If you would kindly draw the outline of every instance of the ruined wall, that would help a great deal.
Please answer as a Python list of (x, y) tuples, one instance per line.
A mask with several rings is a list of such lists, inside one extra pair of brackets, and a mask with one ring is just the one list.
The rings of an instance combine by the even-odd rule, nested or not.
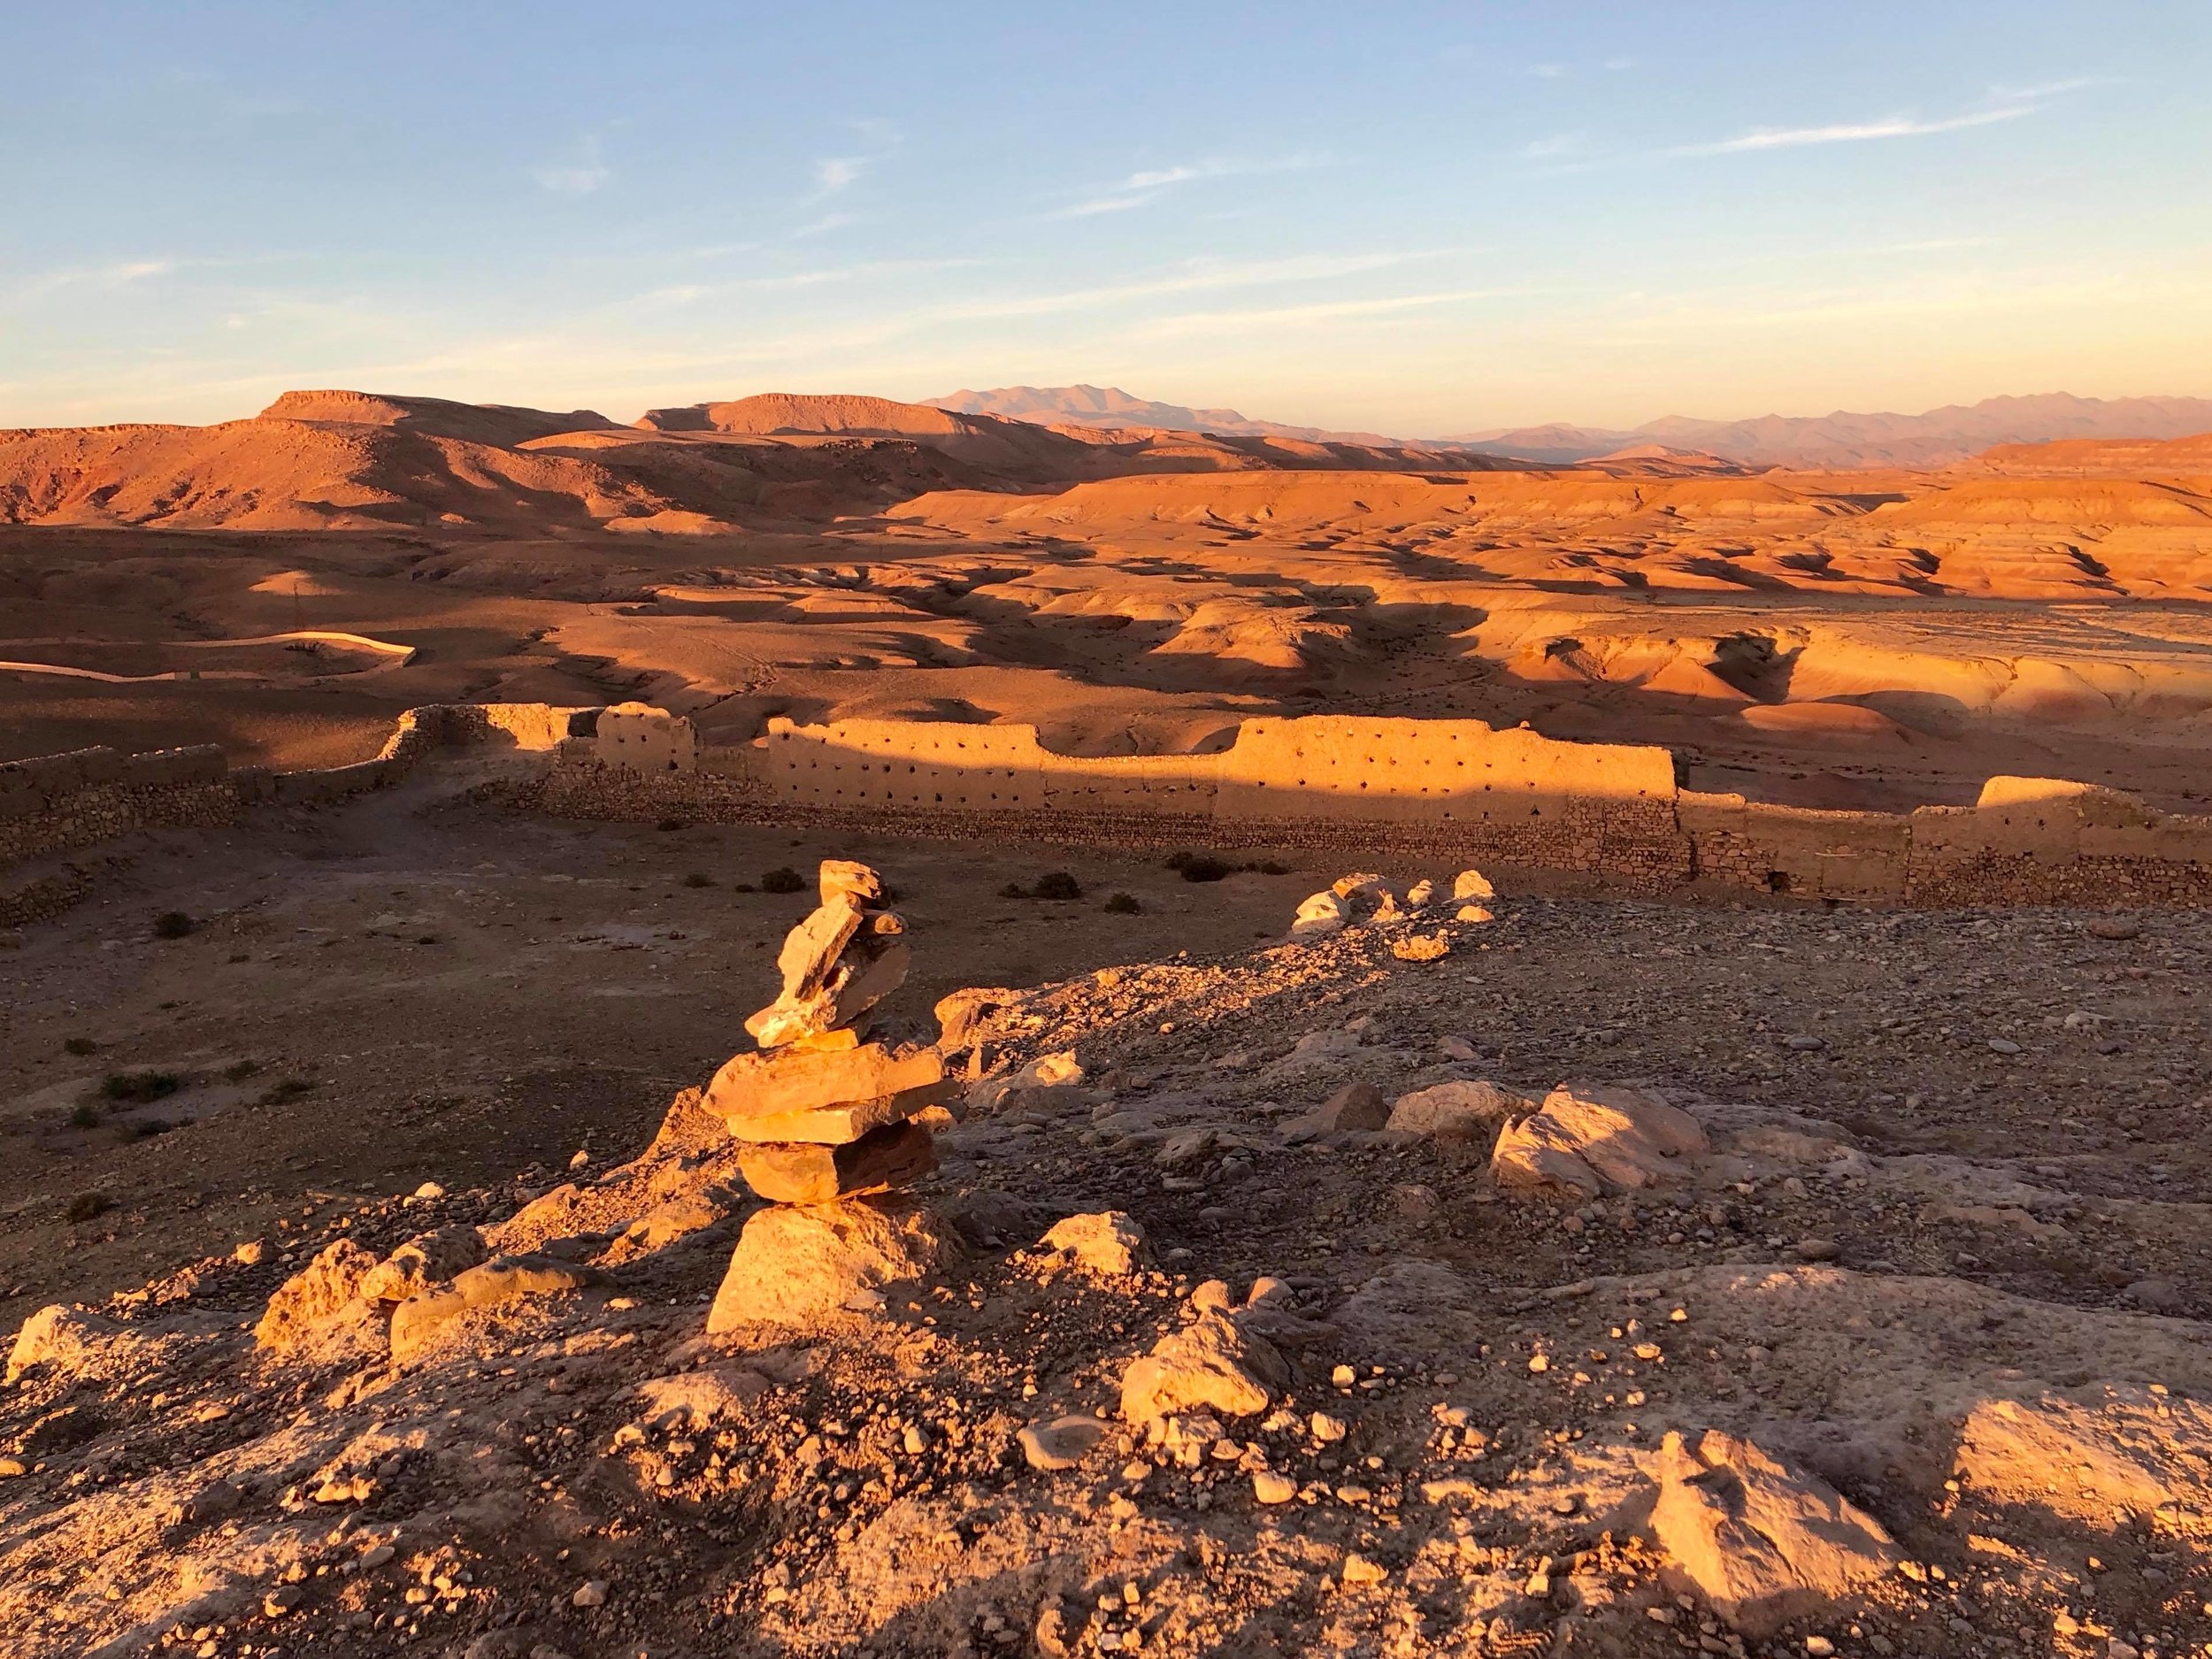
[(593, 758), (603, 764), (649, 773), (687, 772), (695, 766), (697, 748), (695, 730), (689, 721), (642, 703), (625, 703), (599, 710), (592, 735)]
[(1975, 806), (1894, 814), (1808, 810), (1678, 788), (1671, 754), (1663, 749), (1563, 742), (1478, 722), (1320, 717), (1246, 721), (1227, 749), (1202, 754), (1094, 757), (1054, 754), (1030, 726), (860, 720), (808, 726), (779, 718), (754, 745), (703, 749), (688, 720), (640, 703), (594, 708), (459, 703), (409, 710), (374, 761), (311, 772), (228, 772), (212, 748), (127, 757), (103, 749), (0, 766), (0, 926), (49, 913), (77, 897), (91, 877), (77, 867), (32, 869), (33, 861), (146, 829), (230, 823), (250, 805), (320, 803), (389, 784), (442, 748), (507, 749), (543, 759), (508, 788), (514, 807), (575, 818), (804, 825), (861, 833), (1166, 849), (1198, 847), (1302, 849), (1360, 864), (1388, 852), (1572, 872), (1603, 888), (1655, 894), (1688, 887), (1928, 906), (2024, 903), (2212, 905), (2212, 818), (2159, 815), (2124, 794), (2063, 780), (1993, 778)]
[(0, 764), (0, 867), (150, 828), (218, 826), (232, 821), (238, 806), (224, 757), (215, 745), (131, 755), (104, 747)]
[[(211, 745), (131, 756), (102, 748), (0, 764), (0, 926), (20, 926), (58, 913), (83, 897), (114, 857), (92, 854), (105, 844), (149, 831), (230, 826), (250, 808), (326, 804), (391, 784), (433, 752), (455, 746), (480, 745), (546, 753), (592, 749), (596, 709), (560, 709), (541, 704), (429, 705), (403, 714), (376, 758), (348, 766), (286, 772), (257, 767), (230, 768), (219, 748)], [(690, 725), (641, 705), (625, 705), (634, 733), (673, 726), (657, 739), (662, 764), (693, 746)]]

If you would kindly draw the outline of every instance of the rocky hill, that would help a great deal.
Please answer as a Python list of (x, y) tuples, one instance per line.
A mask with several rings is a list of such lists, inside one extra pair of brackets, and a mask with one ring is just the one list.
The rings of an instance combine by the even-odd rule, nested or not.
[[(2204, 1113), (2195, 1059), (2132, 1102), (2022, 1087), (2118, 1049), (2096, 1008), (2134, 974), (2201, 972), (2208, 941), (2178, 918), (2155, 948), (2131, 919), (1989, 918), (1961, 956), (1956, 918), (1608, 910), (1617, 960), (1674, 959), (1666, 1002), (1585, 1001), (1571, 1037), (1551, 975), (1527, 976), (1578, 913), (1495, 895), (1471, 872), (1448, 890), (1350, 876), (1306, 903), (1287, 941), (943, 998), (932, 1031), (851, 1032), (908, 946), (871, 873), (839, 863), (780, 958), (782, 995), (750, 1023), (764, 1042), (675, 1101), (649, 1147), (616, 1167), (330, 1205), (98, 1304), (49, 1306), (22, 1322), (0, 1398), (0, 1610), (26, 1652), (826, 1655), (1349, 1652), (1716, 1654), (2185, 1653), (2203, 1642), (2212, 1436), (2196, 1178), (2140, 1144)], [(895, 1176), (802, 1143), (814, 1192), (758, 1136), (856, 1109), (807, 1104), (878, 1064), (952, 1072), (866, 1108), (935, 1140), (933, 1174), (910, 1156)], [(1890, 964), (1828, 1029), (1754, 1030), (1756, 989), (1805, 949), (1824, 961)], [(1679, 1013), (1707, 1033), (1669, 1065), (1706, 1085), (1556, 1079), (1563, 1053)], [(1934, 1008), (1911, 984), (1924, 972), (1974, 990)]]

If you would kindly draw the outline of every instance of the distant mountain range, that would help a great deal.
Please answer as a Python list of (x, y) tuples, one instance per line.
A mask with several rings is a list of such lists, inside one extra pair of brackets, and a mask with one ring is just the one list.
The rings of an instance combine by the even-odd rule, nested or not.
[(1159, 429), (1238, 436), (1279, 437), (1311, 442), (1390, 447), (1404, 442), (1373, 433), (1335, 431), (1253, 419), (1230, 409), (1200, 409), (1140, 398), (1118, 388), (1079, 385), (1058, 388), (1014, 387), (979, 391), (965, 389), (923, 401), (936, 407), (969, 414), (985, 414), (1046, 426), (1072, 426), (1111, 429)]
[[(1656, 445), (1754, 465), (1824, 467), (1892, 466), (1918, 468), (1948, 465), (2000, 444), (2110, 438), (2163, 440), (2212, 431), (2212, 399), (2156, 396), (2105, 400), (2055, 393), (1990, 398), (1971, 405), (1949, 405), (1919, 414), (1837, 412), (1817, 417), (1769, 416), (1730, 422), (1669, 415), (1629, 430), (1563, 424), (1480, 430), (1420, 442), (1473, 448), (1541, 463), (1568, 464)], [(1313, 442), (1381, 445), (1407, 441), (1256, 420), (1231, 409), (1202, 410), (1142, 400), (1119, 389), (1077, 386), (964, 390), (932, 402), (942, 407), (1046, 425), (1164, 427), (1241, 435), (1278, 435)]]

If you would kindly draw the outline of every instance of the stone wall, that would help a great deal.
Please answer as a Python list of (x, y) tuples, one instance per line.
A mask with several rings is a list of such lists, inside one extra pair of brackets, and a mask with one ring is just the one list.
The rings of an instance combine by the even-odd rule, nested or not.
[(1924, 809), (1908, 815), (1803, 810), (1680, 788), (1667, 749), (1563, 742), (1481, 723), (1324, 717), (1246, 721), (1228, 748), (1196, 755), (1069, 757), (1045, 749), (1033, 726), (880, 721), (802, 726), (780, 718), (753, 745), (702, 748), (688, 721), (640, 703), (596, 708), (458, 703), (409, 710), (374, 760), (313, 772), (229, 772), (213, 748), (127, 757), (103, 749), (0, 765), (0, 926), (50, 913), (81, 895), (89, 873), (31, 864), (142, 830), (227, 824), (251, 806), (314, 805), (388, 785), (440, 749), (481, 748), (538, 757), (507, 795), (514, 807), (572, 818), (800, 825), (871, 834), (1143, 849), (1284, 848), (1330, 854), (1352, 865), (1390, 853), (1572, 873), (1601, 888), (1645, 894), (1687, 889), (1932, 906), (2023, 903), (2212, 905), (2212, 818), (2159, 815), (2124, 794), (2063, 780), (1993, 778), (1973, 807)]

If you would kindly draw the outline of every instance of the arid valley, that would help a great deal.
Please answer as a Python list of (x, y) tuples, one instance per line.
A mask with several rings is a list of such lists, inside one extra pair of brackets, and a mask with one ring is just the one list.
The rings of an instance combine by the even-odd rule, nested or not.
[[(0, 1398), (0, 1649), (12, 1655), (880, 1655), (1597, 1654), (2171, 1655), (2212, 1650), (2212, 1039), (2203, 1000), (2212, 955), (2212, 445), (2186, 400), (2047, 400), (1673, 440), (1561, 429), (1409, 444), (1065, 388), (915, 403), (780, 394), (609, 418), (357, 392), (293, 392), (250, 419), (0, 433), (0, 1288), (12, 1348)], [(1980, 444), (2000, 420), (2056, 437)]]

